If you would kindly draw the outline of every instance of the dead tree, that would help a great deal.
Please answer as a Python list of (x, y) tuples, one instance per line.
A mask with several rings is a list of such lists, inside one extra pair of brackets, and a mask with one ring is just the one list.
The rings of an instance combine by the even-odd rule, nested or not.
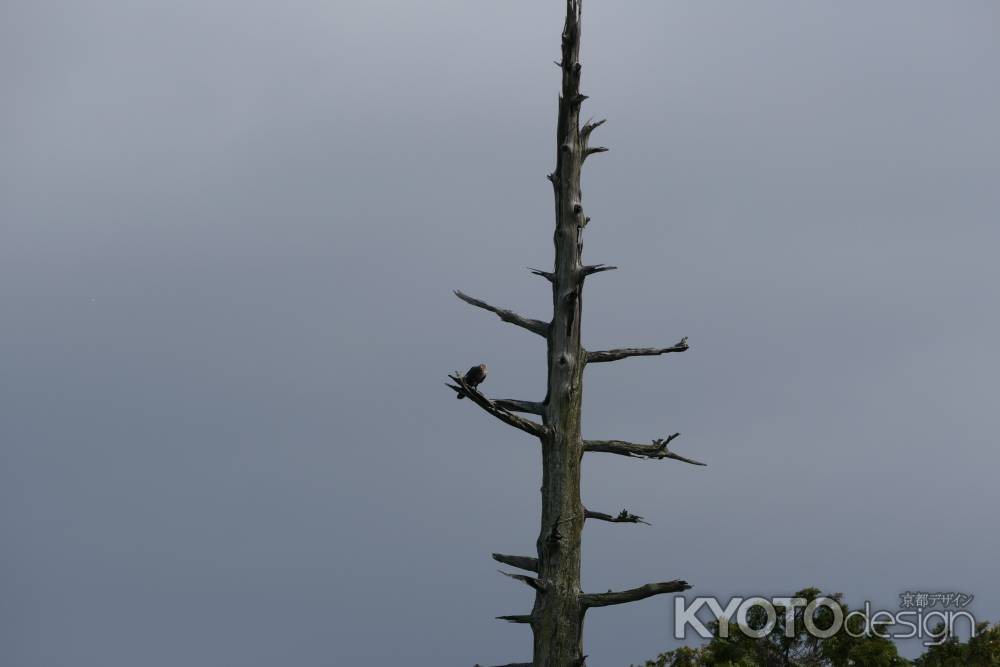
[(489, 312), (546, 340), (548, 377), (546, 398), (540, 402), (512, 399), (492, 400), (455, 373), (447, 385), (496, 418), (540, 440), (543, 464), (541, 523), (536, 557), (492, 554), (496, 561), (532, 574), (502, 573), (529, 586), (536, 594), (531, 614), (500, 616), (500, 620), (531, 625), (534, 637), (532, 663), (519, 663), (536, 667), (571, 667), (584, 665), (582, 634), (585, 613), (591, 608), (615, 605), (690, 588), (684, 580), (663, 581), (619, 592), (583, 593), (580, 588), (582, 531), (586, 518), (623, 523), (645, 523), (643, 519), (624, 510), (616, 516), (584, 508), (580, 498), (581, 460), (587, 452), (601, 452), (648, 459), (670, 459), (697, 465), (705, 465), (672, 452), (669, 447), (678, 434), (643, 444), (614, 440), (586, 440), (581, 433), (581, 408), (584, 370), (588, 364), (608, 362), (636, 356), (650, 356), (687, 351), (687, 338), (669, 347), (587, 351), (581, 346), (582, 296), (585, 278), (617, 267), (582, 264), (582, 235), (590, 219), (584, 213), (581, 194), (581, 169), (588, 156), (608, 150), (591, 144), (591, 135), (604, 121), (580, 123), (580, 110), (586, 96), (580, 93), (581, 65), (579, 59), (582, 0), (567, 0), (567, 12), (562, 37), (561, 62), (562, 86), (558, 109), (556, 168), (548, 177), (553, 186), (555, 203), (554, 264), (552, 271), (531, 270), (551, 283), (553, 311), (550, 322), (527, 318), (456, 291), (460, 300)]

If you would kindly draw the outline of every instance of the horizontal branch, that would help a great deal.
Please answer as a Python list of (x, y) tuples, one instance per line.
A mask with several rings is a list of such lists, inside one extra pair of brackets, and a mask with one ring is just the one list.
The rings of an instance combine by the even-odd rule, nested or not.
[(543, 415), (545, 411), (545, 404), (541, 402), (536, 402), (513, 399), (495, 399), (493, 402), (498, 408), (512, 412), (519, 412), (538, 415)]
[(600, 512), (592, 511), (585, 508), (585, 518), (598, 520), (615, 523), (641, 523), (647, 525), (652, 525), (647, 522), (642, 517), (629, 513), (625, 508), (617, 515), (612, 515)]
[[(532, 663), (510, 663), (503, 665), (495, 666), (498, 667), (532, 667)], [(477, 664), (473, 667), (482, 667), (481, 665)]]
[(504, 564), (526, 570), (538, 572), (538, 559), (534, 557), (510, 555), (493, 553), (492, 558), (497, 561)]
[(474, 403), (498, 419), (505, 423), (540, 438), (545, 432), (545, 427), (541, 424), (518, 416), (494, 403), (480, 393), (478, 389), (466, 382), (462, 374), (457, 371), (448, 377), (456, 384), (445, 384), (451, 389), (470, 398)]
[(529, 614), (525, 615), (510, 615), (500, 616), (494, 617), (498, 620), (503, 620), (512, 623), (530, 624), (532, 621), (532, 616)]
[(580, 594), (580, 603), (587, 608), (623, 604), (640, 600), (657, 595), (680, 592), (690, 589), (690, 585), (684, 580), (674, 580), (666, 582), (653, 583), (625, 591), (594, 594)]
[(683, 337), (678, 343), (670, 347), (664, 348), (625, 348), (603, 351), (587, 351), (585, 357), (587, 363), (598, 363), (615, 361), (629, 357), (642, 356), (656, 356), (669, 353), (686, 351), (690, 347), (687, 341), (687, 337)]
[(601, 272), (615, 270), (619, 267), (615, 266), (610, 266), (602, 264), (598, 264), (594, 265), (587, 265), (582, 268), (582, 275), (587, 276)]
[(583, 452), (594, 452), (609, 453), (632, 457), (658, 460), (666, 458), (676, 460), (695, 465), (706, 466), (707, 464), (685, 457), (669, 451), (668, 446), (671, 441), (680, 436), (680, 433), (675, 433), (667, 438), (654, 440), (651, 445), (646, 445), (618, 440), (583, 440)]
[(536, 578), (525, 575), (510, 573), (498, 570), (499, 573), (522, 582), (526, 584), (537, 591), (545, 591), (545, 586), (542, 581)]
[(597, 153), (608, 152), (610, 149), (606, 147), (589, 147), (584, 150), (583, 156), (583, 160), (584, 160), (591, 155)]
[(533, 274), (544, 278), (553, 283), (555, 279), (554, 273), (530, 267), (527, 269)]
[(550, 325), (542, 321), (523, 317), (509, 310), (497, 308), (485, 302), (469, 296), (460, 291), (455, 290), (455, 295), (462, 300), (469, 304), (489, 311), (499, 316), (501, 320), (517, 325), (541, 336), (547, 337)]

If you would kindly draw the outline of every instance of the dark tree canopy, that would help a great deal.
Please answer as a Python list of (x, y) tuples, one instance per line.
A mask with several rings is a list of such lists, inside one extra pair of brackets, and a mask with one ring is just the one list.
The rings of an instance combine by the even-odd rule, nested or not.
[[(683, 647), (663, 653), (652, 660), (646, 661), (641, 667), (955, 667), (1000, 667), (1000, 625), (979, 624), (975, 636), (965, 643), (953, 637), (940, 644), (929, 647), (922, 656), (913, 661), (900, 656), (894, 641), (871, 634), (863, 634), (864, 619), (853, 615), (848, 622), (850, 633), (842, 631), (826, 639), (817, 638), (807, 632), (802, 617), (802, 607), (797, 609), (791, 638), (786, 636), (785, 609), (776, 605), (777, 614), (774, 628), (764, 637), (754, 638), (739, 632), (730, 632), (728, 637), (721, 637), (718, 622), (711, 624), (715, 636), (704, 646), (699, 648)], [(762, 608), (752, 607), (747, 615), (750, 626), (758, 629), (764, 626), (766, 619)], [(827, 627), (832, 613), (827, 607), (818, 607), (816, 615), (816, 626)], [(791, 596), (813, 600), (820, 596), (819, 588), (807, 588)], [(839, 602), (845, 618), (850, 611), (839, 594), (827, 596)]]

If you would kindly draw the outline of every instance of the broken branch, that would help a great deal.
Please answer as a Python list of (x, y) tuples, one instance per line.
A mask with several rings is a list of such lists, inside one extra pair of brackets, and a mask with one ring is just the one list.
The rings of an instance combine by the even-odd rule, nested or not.
[(585, 518), (605, 521), (615, 523), (641, 523), (647, 525), (652, 525), (646, 521), (642, 517), (629, 513), (625, 508), (617, 515), (612, 515), (600, 512), (592, 511), (585, 508)]
[(669, 353), (686, 351), (690, 348), (686, 336), (673, 346), (665, 348), (625, 348), (603, 351), (589, 351), (585, 353), (586, 363), (594, 363), (609, 362), (636, 356), (656, 356)]
[(501, 320), (510, 323), (517, 325), (541, 336), (546, 337), (550, 328), (549, 324), (538, 320), (523, 317), (512, 311), (495, 307), (483, 301), (469, 296), (458, 290), (455, 290), (455, 295), (462, 300), (471, 305), (487, 310), (499, 316)]
[(538, 559), (534, 557), (510, 555), (493, 553), (492, 558), (497, 561), (504, 564), (526, 570), (538, 572)]
[(540, 276), (546, 279), (550, 282), (553, 282), (555, 279), (555, 275), (551, 272), (546, 271), (539, 269), (528, 267), (528, 269), (532, 274)]
[(520, 412), (538, 415), (543, 415), (545, 410), (545, 404), (540, 402), (536, 402), (513, 399), (497, 399), (493, 401), (494, 405), (501, 409), (513, 412)]
[(530, 624), (532, 621), (532, 616), (529, 614), (525, 615), (510, 615), (500, 616), (494, 617), (498, 620), (503, 620), (508, 622), (515, 623)]
[(706, 466), (707, 464), (685, 457), (669, 451), (668, 446), (671, 441), (680, 436), (680, 433), (675, 433), (665, 439), (655, 439), (651, 445), (646, 445), (618, 440), (583, 440), (583, 452), (596, 452), (611, 453), (631, 457), (651, 459), (661, 459), (668, 458), (699, 466)]
[(596, 594), (580, 594), (580, 601), (584, 607), (588, 608), (622, 604), (636, 601), (661, 594), (681, 592), (690, 588), (689, 584), (681, 579), (665, 582), (653, 583), (625, 591)]
[(544, 591), (545, 587), (542, 581), (536, 578), (525, 575), (516, 574), (505, 572), (501, 570), (497, 570), (499, 573), (522, 582), (526, 584), (537, 591)]
[(581, 127), (580, 132), (581, 137), (585, 142), (593, 131), (593, 130), (602, 125), (606, 122), (606, 119), (602, 119), (596, 122), (590, 121), (587, 122)]
[(604, 271), (615, 270), (619, 267), (615, 266), (610, 266), (602, 264), (597, 264), (595, 265), (587, 265), (582, 268), (582, 274), (586, 276)]
[(448, 377), (457, 384), (445, 384), (451, 389), (470, 398), (474, 403), (498, 419), (509, 425), (536, 436), (541, 437), (545, 432), (545, 426), (536, 422), (520, 417), (494, 403), (480, 393), (478, 389), (466, 382), (462, 374), (457, 371)]

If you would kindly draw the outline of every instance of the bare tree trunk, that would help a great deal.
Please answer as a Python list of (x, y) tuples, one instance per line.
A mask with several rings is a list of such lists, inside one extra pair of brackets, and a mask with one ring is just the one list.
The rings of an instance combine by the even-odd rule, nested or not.
[(579, 61), (581, 0), (569, 0), (562, 38), (562, 89), (559, 102), (557, 133), (556, 168), (550, 177), (554, 190), (556, 223), (554, 234), (555, 258), (552, 280), (553, 316), (547, 339), (548, 386), (547, 405), (543, 420), (549, 432), (542, 440), (543, 477), (541, 526), (536, 545), (539, 562), (539, 578), (546, 583), (545, 589), (537, 591), (533, 612), (534, 651), (533, 660), (534, 667), (565, 667), (576, 663), (582, 656), (582, 634), (584, 610), (580, 601), (581, 537), (585, 517), (580, 495), (582, 378), (584, 363), (580, 336), (582, 305), (582, 232), (587, 220), (583, 213), (580, 180), (585, 148), (579, 128), (579, 118), (583, 97), (579, 91), (581, 68)]
[[(582, 633), (586, 609), (630, 602), (655, 595), (685, 590), (689, 585), (680, 580), (655, 583), (620, 592), (584, 594), (580, 587), (582, 529), (586, 518), (622, 523), (647, 523), (624, 510), (617, 516), (586, 510), (581, 502), (580, 477), (583, 453), (602, 452), (655, 460), (667, 458), (700, 465), (705, 465), (668, 451), (667, 446), (679, 433), (646, 445), (617, 440), (595, 441), (582, 439), (581, 414), (584, 369), (587, 363), (609, 362), (634, 356), (653, 356), (688, 350), (686, 337), (670, 348), (629, 348), (596, 352), (585, 351), (581, 343), (582, 290), (586, 276), (616, 268), (602, 265), (585, 266), (581, 261), (583, 231), (590, 219), (584, 215), (580, 182), (582, 165), (588, 156), (608, 149), (589, 146), (590, 135), (603, 121), (579, 126), (580, 108), (586, 97), (580, 93), (580, 24), (582, 0), (567, 0), (567, 12), (562, 37), (562, 85), (558, 112), (556, 169), (548, 177), (554, 188), (556, 222), (554, 234), (555, 258), (553, 271), (532, 270), (552, 283), (553, 313), (550, 323), (527, 318), (456, 291), (463, 301), (496, 314), (502, 319), (546, 338), (548, 377), (546, 398), (542, 403), (515, 399), (490, 400), (455, 372), (450, 387), (505, 423), (540, 438), (543, 466), (541, 525), (536, 543), (537, 557), (492, 554), (501, 563), (535, 572), (536, 576), (504, 573), (534, 588), (535, 600), (531, 614), (500, 616), (502, 620), (531, 625), (534, 637), (532, 663), (517, 663), (537, 667), (579, 667), (584, 664)], [(542, 423), (514, 415), (513, 411), (541, 415)]]

